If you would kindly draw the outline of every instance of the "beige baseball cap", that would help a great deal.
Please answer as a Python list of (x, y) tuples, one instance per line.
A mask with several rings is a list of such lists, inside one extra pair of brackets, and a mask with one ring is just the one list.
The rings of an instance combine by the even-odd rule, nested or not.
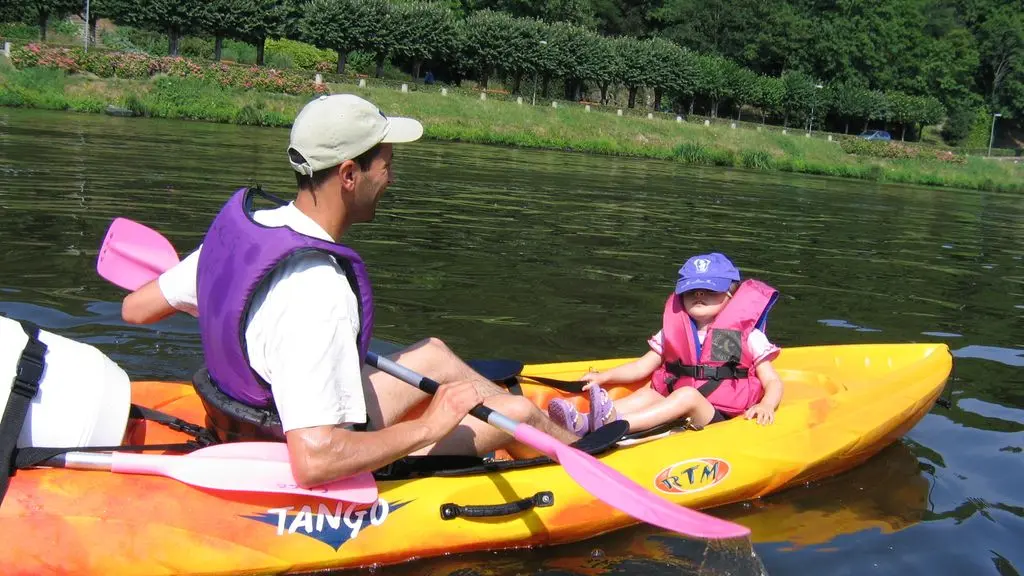
[(314, 172), (334, 166), (355, 158), (381, 143), (403, 143), (415, 141), (422, 136), (423, 128), (420, 122), (414, 119), (401, 117), (387, 117), (374, 105), (361, 97), (351, 94), (334, 94), (320, 96), (306, 104), (300, 112), (292, 125), (288, 150), (289, 162), (297, 172), (311, 176)]

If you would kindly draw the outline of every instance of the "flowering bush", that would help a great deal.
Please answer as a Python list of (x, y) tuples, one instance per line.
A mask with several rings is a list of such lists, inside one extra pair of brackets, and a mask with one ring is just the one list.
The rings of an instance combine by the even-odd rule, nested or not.
[(940, 161), (958, 164), (964, 164), (968, 161), (964, 156), (955, 154), (951, 151), (936, 151), (935, 158)]
[(64, 48), (44, 48), (31, 42), (23, 48), (12, 50), (11, 55), (12, 62), (17, 68), (34, 67), (56, 68), (71, 73), (78, 72), (80, 68), (77, 57), (72, 49)]
[(893, 159), (904, 158), (917, 158), (920, 154), (920, 148), (901, 143), (865, 140), (860, 138), (844, 138), (840, 140), (840, 147), (845, 152), (851, 154)]
[(32, 43), (12, 51), (12, 62), (18, 68), (40, 67), (61, 69), (68, 73), (88, 72), (104, 78), (113, 77), (135, 79), (145, 79), (157, 74), (186, 78), (202, 78), (215, 82), (223, 87), (300, 95), (327, 93), (326, 85), (317, 85), (307, 74), (255, 66), (230, 66), (224, 63), (215, 62), (204, 65), (183, 57), (154, 57), (140, 53), (91, 51), (87, 53), (81, 48), (63, 48), (45, 47)]

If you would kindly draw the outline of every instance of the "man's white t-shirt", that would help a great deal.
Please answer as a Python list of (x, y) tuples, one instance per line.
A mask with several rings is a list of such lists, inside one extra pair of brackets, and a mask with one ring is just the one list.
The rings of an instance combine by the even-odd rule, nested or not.
[[(285, 431), (317, 426), (366, 423), (366, 410), (358, 350), (359, 304), (344, 272), (332, 255), (308, 252), (289, 258), (281, 264), (255, 294), (247, 320), (245, 339), (250, 366), (269, 384)], [(158, 283), (164, 298), (176, 309), (195, 315), (197, 310), (196, 280), (200, 248), (160, 276)], [(318, 224), (290, 203), (278, 208), (253, 212), (255, 221), (270, 227), (287, 226), (299, 233), (331, 242), (332, 238)]]
[[(130, 381), (126, 372), (97, 348), (40, 329), (39, 340), (47, 346), (44, 370), (39, 389), (30, 404), (29, 411), (16, 443), (16, 447), (75, 447), (120, 445), (127, 425), (131, 398)], [(0, 415), (8, 401), (21, 354), (28, 340), (28, 335), (18, 321), (0, 315)]]

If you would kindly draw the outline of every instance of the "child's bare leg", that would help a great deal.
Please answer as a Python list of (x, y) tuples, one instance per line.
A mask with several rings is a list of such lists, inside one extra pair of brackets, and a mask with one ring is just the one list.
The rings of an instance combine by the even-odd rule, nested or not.
[(630, 424), (630, 429), (634, 431), (643, 430), (686, 416), (691, 417), (694, 424), (702, 426), (707, 425), (714, 418), (715, 408), (694, 387), (685, 387), (676, 390), (659, 402), (654, 403), (643, 409), (629, 413), (622, 412), (620, 416)]
[(612, 418), (616, 412), (622, 414), (637, 412), (655, 404), (660, 402), (664, 397), (647, 385), (622, 398), (614, 401), (613, 408)]

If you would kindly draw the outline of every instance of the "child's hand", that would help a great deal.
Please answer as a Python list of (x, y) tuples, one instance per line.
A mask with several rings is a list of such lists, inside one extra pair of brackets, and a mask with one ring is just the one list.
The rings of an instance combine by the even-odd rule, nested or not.
[(744, 416), (748, 419), (752, 419), (756, 417), (758, 424), (763, 425), (773, 424), (774, 419), (774, 409), (767, 405), (759, 403), (747, 409)]
[(595, 386), (601, 386), (606, 383), (608, 379), (605, 373), (594, 371), (590, 371), (580, 377), (580, 381), (586, 383), (583, 387), (584, 392)]

